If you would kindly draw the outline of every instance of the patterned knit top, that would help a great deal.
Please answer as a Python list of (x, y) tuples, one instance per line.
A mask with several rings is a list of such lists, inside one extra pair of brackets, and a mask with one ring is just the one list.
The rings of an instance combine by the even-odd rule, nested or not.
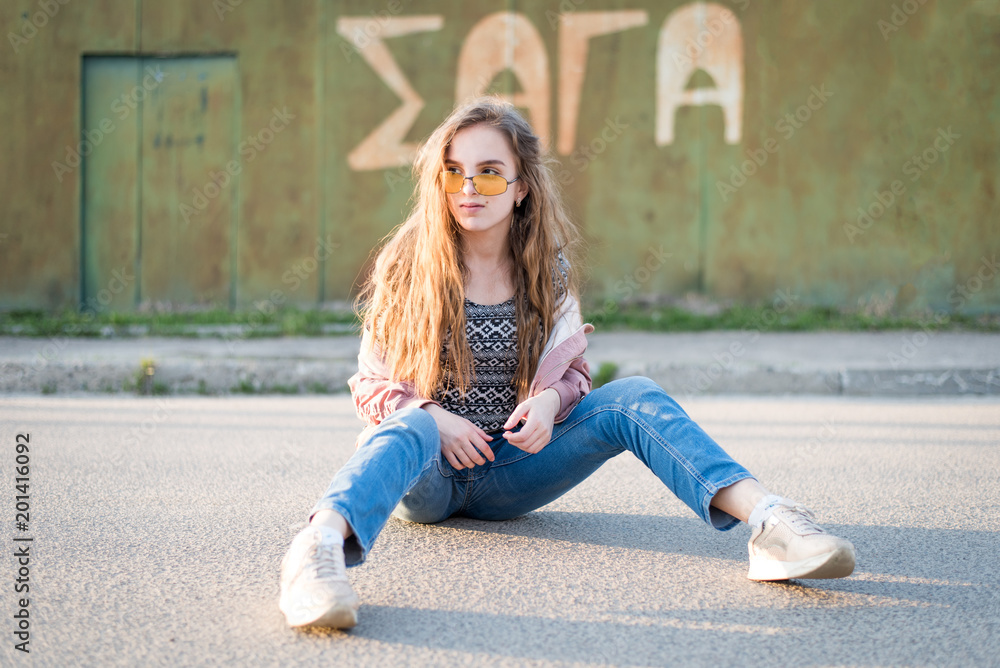
[[(514, 297), (505, 302), (494, 305), (481, 305), (465, 299), (466, 337), (472, 353), (475, 375), (473, 384), (464, 398), (458, 389), (441, 390), (435, 398), (446, 410), (466, 418), (488, 433), (502, 430), (503, 425), (517, 404), (517, 394), (513, 382), (518, 366), (516, 312)], [(446, 348), (442, 348), (441, 357), (442, 366), (447, 361)]]

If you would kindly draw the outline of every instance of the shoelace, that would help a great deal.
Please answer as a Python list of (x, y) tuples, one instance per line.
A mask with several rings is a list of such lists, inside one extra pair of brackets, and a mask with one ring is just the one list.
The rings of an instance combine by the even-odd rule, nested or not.
[(784, 513), (784, 517), (795, 531), (801, 535), (805, 535), (817, 533), (827, 533), (824, 529), (816, 524), (813, 512), (804, 506), (797, 504), (793, 506), (786, 506), (788, 512)]
[(320, 541), (315, 544), (310, 552), (309, 557), (316, 579), (338, 579), (346, 577), (346, 569), (336, 551), (338, 547), (333, 545)]

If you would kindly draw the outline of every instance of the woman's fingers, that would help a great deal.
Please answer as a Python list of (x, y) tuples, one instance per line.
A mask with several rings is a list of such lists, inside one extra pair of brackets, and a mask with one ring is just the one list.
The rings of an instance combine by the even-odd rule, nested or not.
[(516, 407), (503, 426), (504, 429), (508, 430), (514, 428), (528, 413), (530, 409), (530, 405), (526, 401), (516, 406)]
[(532, 419), (530, 413), (528, 418), (522, 428), (517, 432), (505, 432), (504, 437), (510, 443), (523, 451), (533, 454), (538, 452), (547, 445), (551, 435), (551, 431), (547, 429), (539, 420)]
[(542, 445), (540, 435), (534, 433), (530, 439), (524, 444), (523, 449), (528, 452), (532, 454), (536, 453), (540, 450)]
[(476, 448), (470, 443), (459, 443), (456, 448), (458, 457), (462, 463), (471, 468), (475, 465), (482, 465), (486, 461)]
[(445, 458), (452, 467), (456, 470), (460, 470), (466, 467), (460, 464), (455, 454), (448, 450), (443, 450)]
[[(507, 431), (504, 435), (507, 440), (512, 443), (523, 449), (523, 446), (535, 436), (539, 426), (537, 420), (534, 420), (532, 415), (529, 412), (523, 426), (518, 432)], [(517, 422), (513, 424), (516, 426)]]
[(490, 438), (483, 433), (484, 438), (478, 434), (475, 434), (471, 444), (491, 462), (495, 460), (495, 455), (486, 440)]

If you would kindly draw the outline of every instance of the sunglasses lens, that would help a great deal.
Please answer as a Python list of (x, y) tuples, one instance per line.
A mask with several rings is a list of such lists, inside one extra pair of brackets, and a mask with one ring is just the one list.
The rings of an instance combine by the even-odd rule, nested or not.
[(442, 172), (445, 191), (446, 193), (453, 194), (460, 192), (462, 188), (464, 180), (462, 175), (456, 172), (448, 171)]
[(505, 192), (507, 185), (507, 181), (502, 176), (490, 174), (481, 174), (473, 177), (473, 183), (476, 189), (480, 194), (488, 196), (497, 195)]

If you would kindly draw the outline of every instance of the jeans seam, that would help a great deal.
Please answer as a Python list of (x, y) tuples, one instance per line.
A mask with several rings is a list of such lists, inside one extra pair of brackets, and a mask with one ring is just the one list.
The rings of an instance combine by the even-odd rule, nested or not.
[[(515, 458), (505, 460), (498, 464), (495, 462), (492, 464), (491, 469), (497, 468), (521, 461), (522, 460), (527, 457), (531, 456), (535, 453), (522, 452), (521, 455)], [(549, 443), (551, 443), (554, 439), (550, 439)], [(546, 443), (546, 448), (548, 445)]]
[[(711, 520), (711, 502), (714, 497), (720, 490), (730, 486), (744, 479), (757, 479), (750, 472), (746, 470), (740, 473), (736, 473), (725, 479), (713, 488), (708, 488), (708, 494), (703, 497), (702, 502), (705, 515), (710, 525), (721, 530), (725, 530), (739, 524), (740, 520), (734, 516), (730, 515), (735, 520), (724, 527), (715, 527)], [(719, 509), (722, 513), (726, 512)]]
[(471, 477), (464, 480), (464, 493), (462, 502), (456, 512), (462, 512), (466, 510), (471, 500), (472, 494), (473, 479)]

